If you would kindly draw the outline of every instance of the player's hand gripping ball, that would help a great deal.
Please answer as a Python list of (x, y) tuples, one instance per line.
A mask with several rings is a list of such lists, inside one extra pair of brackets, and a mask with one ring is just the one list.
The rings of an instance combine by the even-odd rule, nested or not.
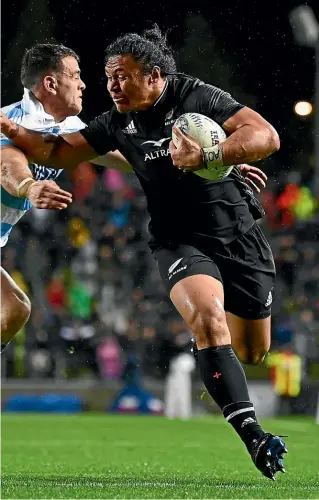
[[(184, 166), (185, 170), (190, 170), (195, 174), (210, 180), (220, 180), (228, 176), (234, 166), (227, 166), (219, 165), (209, 170), (204, 167), (201, 148), (209, 148), (221, 143), (226, 140), (226, 134), (222, 128), (213, 120), (206, 116), (196, 113), (185, 113), (179, 117), (176, 121), (172, 131), (172, 140), (177, 152), (181, 140), (183, 140), (181, 134), (176, 133), (175, 128), (179, 129), (185, 135), (189, 142), (184, 141), (182, 154), (184, 154), (185, 160)], [(196, 159), (198, 163), (195, 169), (193, 164)], [(179, 158), (179, 162), (183, 162), (183, 158)], [(188, 162), (187, 154), (189, 158)]]

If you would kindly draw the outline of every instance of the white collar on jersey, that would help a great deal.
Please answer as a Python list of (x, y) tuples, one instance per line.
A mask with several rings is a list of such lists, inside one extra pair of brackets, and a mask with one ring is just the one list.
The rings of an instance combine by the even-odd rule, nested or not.
[(53, 126), (57, 124), (53, 116), (45, 112), (43, 105), (41, 103), (29, 89), (24, 88), (24, 93), (23, 98), (21, 102), (22, 108), (26, 113), (31, 115), (35, 120), (46, 126)]

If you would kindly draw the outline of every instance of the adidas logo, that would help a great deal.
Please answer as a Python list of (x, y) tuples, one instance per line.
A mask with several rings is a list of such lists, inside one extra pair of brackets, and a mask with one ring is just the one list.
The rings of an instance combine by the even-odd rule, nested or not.
[(137, 133), (137, 130), (134, 124), (134, 121), (132, 120), (127, 127), (126, 127), (121, 131), (125, 134), (133, 134)]
[(272, 303), (273, 301), (272, 292), (270, 291), (268, 295), (267, 302), (266, 300), (265, 307), (269, 307)]
[(249, 417), (245, 419), (241, 425), (241, 428), (245, 427), (247, 425), (251, 424), (256, 423), (256, 420), (254, 418), (250, 417)]

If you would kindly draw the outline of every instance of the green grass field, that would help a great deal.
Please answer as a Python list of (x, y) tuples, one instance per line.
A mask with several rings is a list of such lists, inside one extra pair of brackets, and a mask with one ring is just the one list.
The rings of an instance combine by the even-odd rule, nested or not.
[(244, 447), (230, 426), (219, 417), (209, 417), (187, 421), (170, 421), (160, 417), (118, 416), (84, 414), (79, 416), (25, 415), (3, 415), (2, 420), (2, 498), (52, 498), (92, 498), (248, 498), (319, 498), (319, 428), (312, 419), (280, 419), (263, 421), (265, 428), (277, 433), (290, 435), (287, 441), (289, 453), (285, 461), (287, 473), (279, 475), (274, 483), (263, 477), (254, 467)]

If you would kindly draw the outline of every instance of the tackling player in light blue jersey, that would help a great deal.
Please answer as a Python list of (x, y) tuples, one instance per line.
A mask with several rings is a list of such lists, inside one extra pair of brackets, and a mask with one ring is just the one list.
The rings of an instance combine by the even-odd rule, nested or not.
[[(57, 123), (54, 117), (45, 112), (43, 105), (36, 98), (30, 90), (24, 89), (23, 99), (20, 101), (5, 107), (1, 110), (15, 122), (20, 124), (30, 129), (57, 134), (78, 131), (86, 126), (77, 116), (71, 116)], [(33, 206), (29, 198), (19, 197), (11, 194), (1, 185), (1, 233), (0, 246), (3, 247), (6, 243), (13, 227), (27, 210)], [(55, 169), (31, 163), (29, 166), (34, 180), (55, 180), (62, 173), (62, 169)], [(9, 146), (13, 143), (4, 136), (0, 136), (1, 146)]]
[[(22, 100), (5, 107), (1, 111), (14, 122), (32, 130), (57, 134), (74, 132), (86, 127), (78, 116), (82, 108), (82, 95), (85, 85), (80, 77), (79, 58), (74, 51), (61, 45), (49, 44), (39, 44), (26, 51), (22, 62), (21, 81), (24, 87), (24, 94)], [(11, 140), (1, 134), (1, 233), (0, 246), (4, 247), (14, 226), (27, 210), (33, 207), (51, 209), (65, 209), (72, 200), (72, 195), (59, 187), (55, 181), (63, 170), (48, 167), (33, 163), (29, 163), (25, 155), (13, 145)], [(31, 310), (30, 300), (1, 266), (1, 351), (25, 323), (29, 317)], [(114, 152), (94, 161), (95, 163), (127, 171), (131, 169), (119, 152)]]

